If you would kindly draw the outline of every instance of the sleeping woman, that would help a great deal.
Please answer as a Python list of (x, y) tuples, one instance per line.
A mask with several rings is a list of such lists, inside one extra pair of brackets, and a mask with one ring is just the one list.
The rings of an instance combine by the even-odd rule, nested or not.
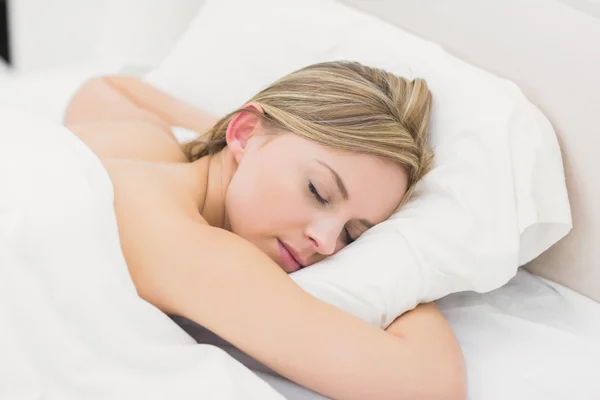
[[(167, 314), (181, 316), (197, 322), (285, 377), (327, 396), (342, 399), (465, 399), (466, 375), (462, 353), (449, 324), (433, 303), (423, 304), (399, 317), (384, 331), (319, 300), (302, 290), (287, 274), (308, 267), (340, 251), (372, 226), (384, 221), (408, 199), (416, 183), (430, 170), (433, 154), (426, 141), (432, 97), (423, 79), (409, 80), (353, 62), (330, 62), (307, 66), (280, 79), (222, 118), (211, 116), (132, 77), (116, 76), (91, 79), (75, 94), (66, 112), (64, 123), (100, 157), (114, 184), (115, 206), (122, 250), (139, 296)], [(199, 133), (198, 138), (181, 146), (172, 133), (175, 126)]]

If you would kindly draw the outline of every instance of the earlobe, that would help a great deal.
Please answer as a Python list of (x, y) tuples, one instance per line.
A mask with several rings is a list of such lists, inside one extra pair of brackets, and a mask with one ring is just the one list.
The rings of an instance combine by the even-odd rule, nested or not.
[(226, 135), (226, 139), (228, 147), (237, 162), (239, 163), (247, 149), (249, 140), (254, 136), (260, 134), (259, 129), (261, 122), (261, 116), (263, 112), (262, 107), (255, 103), (250, 103), (243, 107), (246, 111), (241, 111), (234, 115), (227, 128)]

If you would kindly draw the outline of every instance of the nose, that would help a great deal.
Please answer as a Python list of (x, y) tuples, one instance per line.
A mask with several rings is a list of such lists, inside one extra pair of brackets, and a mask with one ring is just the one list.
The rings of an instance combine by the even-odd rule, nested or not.
[(332, 255), (336, 250), (340, 234), (343, 228), (344, 222), (339, 220), (338, 218), (322, 218), (314, 222), (306, 229), (306, 236), (310, 238), (314, 246), (315, 253), (316, 252), (326, 256)]

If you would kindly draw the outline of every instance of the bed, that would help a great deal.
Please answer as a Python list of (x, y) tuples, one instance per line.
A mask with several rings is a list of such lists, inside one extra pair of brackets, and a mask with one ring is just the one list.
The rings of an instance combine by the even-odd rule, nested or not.
[[(461, 344), (467, 363), (470, 399), (600, 399), (600, 252), (594, 242), (600, 232), (600, 213), (596, 205), (600, 192), (592, 185), (600, 179), (594, 148), (598, 148), (596, 115), (600, 107), (600, 49), (600, 15), (592, 2), (527, 0), (493, 1), (457, 0), (449, 4), (432, 0), (416, 2), (385, 0), (370, 1), (346, 0), (352, 5), (442, 45), (449, 51), (469, 62), (513, 80), (548, 116), (558, 132), (564, 154), (568, 186), (574, 217), (574, 228), (571, 234), (517, 273), (505, 286), (488, 293), (465, 292), (452, 294), (436, 302), (450, 322)], [(128, 67), (126, 59), (118, 62), (97, 62), (67, 66), (39, 72), (20, 74), (0, 65), (0, 106), (17, 105), (57, 121), (77, 85), (88, 77), (121, 71)], [(323, 397), (284, 379), (246, 356), (216, 336), (184, 320), (176, 320), (197, 341), (217, 345), (239, 360), (288, 399), (318, 399)], [(152, 67), (135, 65), (138, 70)]]

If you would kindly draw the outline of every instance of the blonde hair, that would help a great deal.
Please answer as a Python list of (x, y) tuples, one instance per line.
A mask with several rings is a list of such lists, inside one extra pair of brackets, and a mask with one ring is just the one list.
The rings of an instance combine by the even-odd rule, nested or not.
[[(368, 67), (356, 62), (338, 61), (314, 64), (286, 75), (257, 94), (248, 101), (258, 103), (265, 111), (261, 116), (268, 130), (290, 132), (331, 148), (381, 157), (399, 164), (404, 168), (408, 176), (408, 187), (402, 203), (410, 197), (415, 185), (432, 167), (433, 153), (428, 144), (427, 136), (432, 97), (424, 79), (409, 80), (380, 69)], [(223, 117), (207, 132), (197, 139), (182, 146), (188, 160), (193, 161), (210, 154), (214, 154), (226, 147), (226, 133), (229, 122), (238, 112), (254, 112), (248, 109), (240, 108)]]

